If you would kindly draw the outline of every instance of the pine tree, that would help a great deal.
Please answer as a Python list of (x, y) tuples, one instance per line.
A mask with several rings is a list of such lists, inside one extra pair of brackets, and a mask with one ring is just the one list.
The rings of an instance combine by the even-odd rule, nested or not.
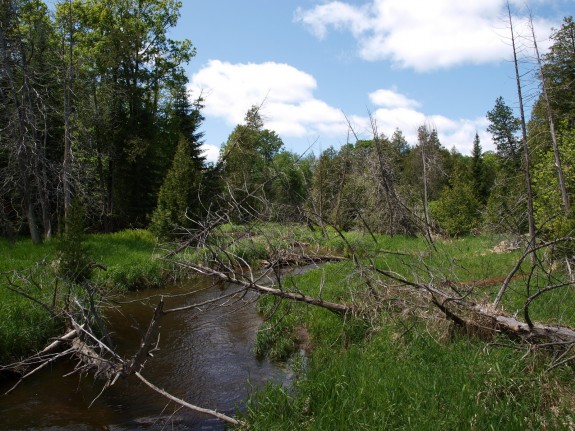
[(489, 193), (486, 182), (485, 173), (485, 168), (483, 158), (482, 150), (478, 133), (476, 132), (475, 138), (473, 143), (471, 172), (473, 181), (474, 192), (477, 199), (484, 204), (486, 204)]
[(493, 109), (487, 113), (487, 118), (492, 123), (488, 126), (487, 131), (492, 134), (493, 140), (496, 145), (498, 156), (501, 158), (502, 164), (510, 173), (516, 173), (521, 165), (521, 144), (516, 135), (520, 127), (520, 120), (514, 116), (511, 108), (507, 106), (503, 98), (499, 97), (496, 101)]

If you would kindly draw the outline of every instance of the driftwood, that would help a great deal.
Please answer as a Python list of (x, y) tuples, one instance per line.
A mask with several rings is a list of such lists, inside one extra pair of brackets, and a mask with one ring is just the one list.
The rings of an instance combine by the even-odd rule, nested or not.
[[(187, 408), (210, 415), (234, 425), (243, 425), (237, 420), (217, 411), (193, 405), (168, 393), (143, 377), (142, 371), (148, 359), (157, 347), (157, 336), (161, 319), (166, 314), (183, 311), (200, 306), (208, 305), (229, 297), (242, 294), (249, 290), (328, 309), (333, 313), (344, 316), (354, 313), (368, 319), (367, 313), (380, 312), (380, 305), (370, 302), (363, 304), (354, 300), (353, 305), (324, 301), (321, 297), (321, 287), (319, 297), (308, 296), (297, 290), (284, 290), (276, 268), (287, 265), (345, 260), (337, 256), (307, 256), (287, 251), (278, 253), (267, 262), (270, 269), (255, 277), (250, 268), (243, 271), (228, 267), (220, 260), (218, 269), (186, 262), (173, 262), (197, 273), (216, 278), (235, 285), (234, 291), (221, 297), (197, 304), (166, 310), (162, 298), (156, 307), (146, 333), (143, 337), (138, 352), (130, 359), (122, 359), (107, 345), (93, 335), (89, 328), (79, 324), (69, 315), (71, 325), (74, 329), (52, 343), (28, 361), (21, 362), (14, 369), (20, 372), (23, 376), (10, 391), (22, 381), (55, 360), (65, 356), (75, 355), (79, 360), (76, 372), (89, 372), (105, 380), (104, 390), (121, 378), (134, 375), (146, 385), (164, 397)], [(531, 321), (528, 316), (529, 303), (545, 292), (562, 286), (550, 286), (531, 295), (525, 305), (526, 322), (510, 316), (497, 309), (499, 301), (511, 280), (518, 277), (517, 273), (526, 256), (527, 251), (504, 280), (494, 279), (464, 285), (448, 282), (423, 283), (411, 280), (394, 272), (380, 269), (374, 265), (364, 266), (355, 260), (373, 295), (371, 299), (379, 302), (381, 298), (372, 287), (383, 279), (392, 280), (402, 287), (408, 295), (417, 293), (418, 297), (433, 305), (458, 326), (467, 328), (479, 326), (491, 334), (504, 333), (532, 344), (560, 347), (562, 353), (552, 366), (556, 366), (575, 360), (574, 356), (569, 356), (570, 348), (575, 346), (575, 330), (569, 327), (548, 325)], [(496, 303), (490, 305), (473, 302), (463, 291), (468, 293), (475, 287), (495, 283), (502, 283)], [(265, 285), (260, 281), (270, 274), (278, 276), (278, 285)]]
[[(25, 379), (57, 359), (73, 356), (79, 359), (74, 372), (86, 373), (91, 372), (95, 377), (105, 380), (104, 386), (100, 394), (106, 389), (111, 386), (120, 378), (124, 378), (130, 375), (134, 375), (152, 389), (170, 400), (195, 411), (210, 415), (234, 425), (242, 424), (238, 420), (217, 411), (200, 407), (187, 402), (176, 397), (159, 388), (144, 378), (140, 373), (144, 366), (147, 359), (158, 345), (154, 341), (158, 331), (161, 319), (164, 315), (175, 310), (163, 311), (164, 302), (162, 297), (159, 303), (155, 308), (154, 313), (147, 330), (135, 355), (130, 360), (124, 360), (90, 332), (85, 329), (84, 325), (79, 325), (73, 318), (69, 317), (71, 325), (75, 328), (49, 345), (40, 352), (27, 360), (3, 368), (12, 370), (23, 375), (4, 395), (10, 393)], [(30, 364), (39, 364), (30, 371), (23, 373), (24, 368), (30, 368)], [(63, 352), (53, 353), (63, 346), (68, 346)]]
[(234, 425), (238, 425), (242, 423), (241, 422), (224, 414), (220, 413), (215, 410), (208, 409), (196, 406), (178, 398), (172, 395), (160, 388), (154, 385), (142, 376), (139, 372), (135, 372), (135, 374), (142, 382), (155, 391), (159, 393), (165, 397), (173, 401), (182, 406), (195, 411), (213, 416), (217, 418), (225, 421)]
[[(514, 317), (508, 316), (491, 305), (487, 305), (474, 302), (462, 295), (454, 296), (435, 285), (418, 283), (384, 270), (372, 266), (371, 269), (388, 278), (401, 283), (418, 291), (428, 293), (431, 303), (438, 307), (445, 315), (449, 319), (459, 326), (471, 326), (476, 325), (475, 321), (490, 322), (486, 326), (483, 322), (482, 326), (485, 331), (494, 333), (501, 332), (529, 343), (551, 345), (566, 345), (575, 344), (575, 332), (572, 328), (558, 325), (549, 325), (540, 323), (524, 322)], [(470, 319), (466, 316), (475, 316), (475, 319)]]

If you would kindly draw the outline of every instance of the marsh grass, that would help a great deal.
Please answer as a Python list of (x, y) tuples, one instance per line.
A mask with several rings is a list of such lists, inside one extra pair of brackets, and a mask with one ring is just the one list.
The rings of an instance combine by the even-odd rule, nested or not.
[(156, 248), (156, 240), (150, 232), (145, 230), (126, 230), (110, 234), (98, 234), (90, 235), (87, 241), (87, 246), (93, 260), (106, 266), (106, 271), (100, 270), (95, 273), (94, 280), (101, 285), (116, 292), (126, 290), (138, 290), (153, 287), (161, 287), (176, 269), (164, 261), (156, 258), (159, 252)]
[[(542, 429), (571, 430), (574, 425), (575, 392), (570, 384), (575, 376), (573, 369), (565, 367), (548, 372), (549, 357), (546, 351), (525, 355), (525, 350), (506, 339), (496, 339), (489, 345), (479, 338), (465, 336), (451, 330), (448, 321), (437, 322), (416, 314), (397, 315), (388, 307), (370, 321), (356, 318), (343, 319), (323, 309), (262, 298), (259, 307), (268, 319), (258, 337), (259, 354), (282, 360), (298, 347), (298, 328), (306, 327), (310, 350), (305, 373), (289, 387), (271, 385), (251, 397), (244, 415), (253, 430), (435, 430), (439, 429), (508, 430)], [(500, 237), (467, 238), (435, 243), (436, 252), (421, 238), (381, 237), (372, 238), (361, 234), (351, 234), (347, 241), (333, 237), (322, 244), (337, 251), (356, 254), (364, 264), (374, 264), (419, 281), (439, 283), (449, 280), (464, 286), (473, 286), (479, 281), (490, 281), (474, 288), (471, 299), (491, 302), (505, 277), (516, 262), (521, 252), (494, 253), (492, 248), (501, 241)], [(326, 299), (345, 302), (358, 301), (366, 287), (351, 261), (323, 265), (290, 281), (299, 291)], [(559, 320), (564, 324), (573, 324), (573, 290), (569, 288), (550, 292), (532, 305), (532, 315), (543, 321)], [(524, 279), (520, 277), (511, 283), (502, 305), (509, 313), (520, 312), (529, 293)], [(531, 292), (547, 282), (542, 278), (532, 283)], [(528, 264), (520, 273), (528, 272)]]
[(289, 389), (273, 385), (253, 398), (246, 413), (252, 429), (261, 430), (285, 429), (330, 430), (417, 430), (460, 429), (481, 430), (570, 429), (572, 406), (562, 390), (574, 376), (567, 370), (551, 374), (544, 374), (540, 358), (533, 356), (526, 361), (514, 350), (487, 348), (471, 340), (462, 338), (454, 340), (447, 344), (440, 344), (414, 327), (408, 334), (401, 328), (390, 326), (366, 340), (356, 342), (344, 349), (319, 341), (310, 359), (305, 377)]
[[(0, 315), (0, 363), (20, 357), (42, 347), (48, 338), (57, 335), (63, 329), (61, 321), (53, 318), (45, 309), (21, 295), (11, 291), (5, 286), (15, 271), (36, 283), (18, 282), (19, 288), (47, 305), (62, 301), (68, 288), (58, 276), (59, 257), (58, 253), (59, 245), (57, 239), (35, 246), (31, 241), (23, 240), (13, 244), (4, 240), (0, 240)], [(129, 230), (116, 233), (87, 235), (84, 243), (85, 251), (90, 260), (106, 267), (107, 271), (97, 270), (93, 271), (91, 281), (99, 286), (99, 290), (117, 293), (122, 291), (162, 286), (174, 274), (173, 269), (163, 261), (155, 258), (156, 239), (148, 232), (143, 230)]]

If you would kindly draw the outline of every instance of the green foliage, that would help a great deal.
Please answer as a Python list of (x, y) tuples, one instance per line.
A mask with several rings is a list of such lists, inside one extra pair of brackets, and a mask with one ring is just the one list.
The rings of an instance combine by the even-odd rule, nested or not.
[[(537, 163), (533, 171), (533, 186), (535, 194), (534, 207), (536, 219), (548, 237), (572, 236), (575, 225), (573, 215), (565, 216), (563, 209), (553, 150), (550, 148), (540, 149), (537, 159)], [(560, 152), (568, 196), (572, 207), (575, 197), (575, 129), (569, 129), (566, 120), (558, 132), (558, 147)]]
[(298, 208), (302, 207), (308, 195), (309, 183), (312, 174), (311, 170), (310, 159), (301, 159), (297, 154), (284, 150), (275, 155), (272, 162), (272, 170), (274, 174), (274, 178), (271, 184), (269, 196), (274, 204), (279, 206), (276, 212), (276, 219), (288, 221), (295, 220), (298, 215)]
[(554, 119), (558, 124), (565, 120), (570, 122), (569, 126), (574, 127), (575, 111), (573, 104), (573, 95), (575, 92), (575, 51), (573, 48), (575, 45), (575, 23), (572, 16), (565, 16), (560, 28), (554, 29), (551, 36), (552, 44), (548, 52), (544, 57), (544, 71), (547, 82), (547, 88)]
[(402, 170), (404, 159), (412, 157), (401, 132), (396, 131), (391, 140), (381, 135), (372, 140), (359, 140), (353, 145), (348, 143), (338, 151), (330, 147), (322, 153), (315, 163), (310, 195), (307, 205), (317, 224), (323, 225), (330, 224), (341, 230), (360, 229), (365, 230), (367, 225), (374, 232), (396, 234), (412, 234), (418, 229), (407, 213), (399, 185), (406, 172)]
[[(544, 424), (551, 429), (569, 429), (569, 408), (555, 385), (560, 381), (564, 386), (570, 377), (569, 371), (548, 377), (535, 358), (532, 364), (524, 364), (517, 352), (500, 349), (484, 349), (481, 345), (465, 340), (457, 340), (445, 345), (416, 332), (417, 327), (413, 327), (405, 336), (405, 328), (398, 328), (396, 333), (389, 329), (380, 332), (368, 343), (357, 343), (347, 349), (335, 350), (324, 344), (313, 353), (305, 377), (290, 394), (286, 393), (279, 388), (271, 388), (258, 398), (258, 407), (247, 410), (251, 429), (307, 429), (311, 430), (362, 429), (426, 430), (449, 429), (502, 429), (513, 430), (534, 429)], [(271, 401), (284, 400), (280, 406)], [(536, 371), (526, 372), (532, 366)]]
[[(270, 196), (272, 185), (270, 181), (274, 175), (272, 167), (272, 162), (283, 146), (282, 140), (274, 131), (263, 128), (263, 122), (258, 106), (252, 106), (245, 115), (245, 124), (238, 125), (230, 135), (221, 152), (221, 159), (223, 163), (223, 177), (229, 188), (235, 196), (235, 200), (242, 203), (245, 208), (250, 208), (265, 217), (266, 204), (261, 202), (266, 196)], [(256, 214), (247, 214), (234, 214), (241, 221), (247, 221)]]
[(518, 169), (521, 165), (521, 146), (516, 134), (520, 126), (520, 120), (514, 116), (511, 108), (507, 106), (503, 98), (499, 97), (496, 101), (493, 109), (487, 113), (487, 117), (491, 124), (488, 126), (487, 131), (492, 134), (495, 143), (497, 148), (497, 152), (505, 168), (510, 172)]
[(462, 173), (454, 171), (452, 181), (452, 186), (443, 189), (438, 200), (430, 203), (430, 211), (432, 216), (441, 229), (450, 236), (454, 237), (468, 234), (480, 225), (480, 211), (482, 206), (477, 196), (477, 191), (472, 183), (464, 178)]
[(67, 218), (67, 224), (65, 232), (58, 239), (57, 247), (58, 253), (58, 274), (65, 280), (74, 283), (81, 283), (90, 277), (92, 270), (92, 262), (85, 243), (85, 212), (79, 201), (75, 200), (69, 210)]
[(191, 226), (192, 222), (199, 211), (199, 198), (200, 192), (199, 187), (201, 175), (196, 162), (192, 156), (189, 141), (182, 136), (175, 153), (172, 165), (167, 174), (158, 196), (158, 203), (151, 220), (150, 230), (160, 238), (165, 239), (173, 235), (177, 228), (186, 228)]
[(473, 183), (473, 187), (476, 198), (482, 203), (485, 204), (489, 196), (489, 192), (492, 180), (490, 181), (485, 164), (478, 134), (476, 133), (473, 145), (472, 156), (471, 174)]
[[(64, 253), (66, 259), (70, 264), (66, 273), (69, 281), (79, 281), (77, 267), (78, 261), (86, 257), (83, 250), (88, 249), (93, 260), (108, 269), (98, 271), (93, 274), (91, 282), (115, 292), (161, 286), (178, 273), (163, 261), (154, 258), (155, 238), (150, 232), (141, 230), (130, 230), (109, 234), (84, 235), (79, 223), (71, 223), (65, 240), (59, 239), (36, 246), (29, 240), (18, 241), (13, 244), (0, 238), (0, 272), (11, 278), (13, 270), (25, 277), (14, 277), (17, 288), (32, 296), (49, 307), (61, 305), (64, 291), (63, 284), (55, 272), (62, 274), (62, 261), (57, 258)], [(9, 289), (8, 278), (2, 277), (0, 281), (0, 313), (3, 317), (0, 321), (0, 362), (4, 363), (28, 354), (33, 350), (42, 348), (49, 338), (59, 335), (58, 332), (63, 330), (60, 319), (55, 319), (40, 305)], [(81, 209), (72, 212), (71, 219), (81, 218)], [(24, 282), (25, 278), (33, 282)]]
[(516, 176), (511, 177), (504, 172), (500, 170), (496, 175), (492, 190), (487, 202), (486, 212), (484, 222), (487, 231), (493, 233), (511, 233), (520, 234), (525, 232), (527, 228), (525, 206), (522, 200), (522, 196), (524, 196), (524, 183), (520, 177)]
[[(2, 316), (0, 323), (0, 364), (4, 364), (16, 359), (21, 358), (33, 351), (42, 349), (44, 344), (49, 338), (54, 336), (62, 329), (61, 322), (49, 315), (44, 308), (15, 293), (8, 292), (2, 287), (0, 294), (0, 312)], [(50, 291), (47, 295), (43, 295), (40, 299), (50, 302)]]
[[(3, 132), (3, 153), (0, 157), (0, 176), (9, 180), (0, 197), (2, 209), (0, 219), (15, 228), (26, 221), (37, 243), (40, 239), (36, 230), (44, 230), (46, 240), (55, 229), (64, 212), (62, 193), (68, 193), (67, 184), (73, 184), (77, 195), (91, 195), (85, 203), (90, 228), (109, 231), (126, 226), (143, 226), (156, 204), (158, 191), (178, 142), (173, 136), (173, 121), (177, 114), (172, 102), (187, 82), (183, 67), (196, 53), (189, 40), (178, 41), (169, 39), (169, 29), (177, 24), (181, 2), (174, 0), (55, 1), (50, 10), (44, 1), (2, 1), (3, 45), (9, 48), (3, 56), (3, 68), (10, 72), (0, 77), (4, 104), (0, 108), (0, 123), (12, 125)], [(20, 109), (28, 109), (30, 115), (20, 116), (22, 123), (17, 120)], [(66, 148), (66, 154), (74, 153), (74, 158), (64, 157), (64, 142), (72, 148)], [(61, 177), (67, 180), (62, 188)], [(29, 175), (32, 168), (37, 175)]]
[(254, 350), (257, 357), (262, 358), (266, 357), (273, 361), (285, 361), (295, 352), (297, 344), (296, 332), (295, 328), (299, 319), (296, 314), (291, 312), (292, 303), (282, 301), (278, 298), (264, 297), (258, 303), (258, 310), (266, 319), (259, 329), (256, 338)]
[[(391, 309), (374, 316), (367, 326), (365, 320), (344, 319), (324, 310), (299, 304), (278, 303), (266, 297), (259, 309), (269, 318), (258, 337), (269, 353), (275, 347), (278, 351), (292, 341), (297, 328), (305, 327), (310, 338), (302, 376), (300, 368), (296, 369), (296, 378), (289, 388), (271, 385), (252, 396), (243, 415), (253, 430), (403, 429), (407, 430), (466, 429), (569, 429), (572, 425), (572, 392), (569, 388), (574, 373), (568, 366), (548, 372), (545, 354), (532, 354), (527, 358), (521, 349), (498, 347), (498, 341), (487, 348), (482, 341), (461, 336), (447, 328), (435, 327), (426, 313), (422, 321), (416, 317), (396, 316)], [(483, 237), (437, 242), (438, 253), (427, 254), (425, 242), (420, 239), (377, 236), (379, 247), (402, 254), (381, 254), (375, 250), (371, 251), (374, 265), (424, 281), (431, 269), (436, 277), (462, 281), (504, 276), (518, 256), (514, 253), (492, 254), (489, 250), (502, 239), (497, 237)], [(348, 276), (353, 265), (338, 263), (323, 266), (290, 280), (286, 287), (295, 286), (304, 293), (316, 295), (321, 284), (324, 298), (344, 302), (358, 299), (363, 288), (356, 277)], [(573, 295), (565, 291), (533, 310), (543, 320), (573, 307), (571, 302), (558, 310), (561, 300)], [(519, 284), (512, 286), (513, 294), (521, 302), (521, 295), (516, 295)], [(475, 292), (479, 296), (488, 292)]]
[(9, 290), (8, 279), (12, 277), (14, 271), (33, 279), (41, 289), (16, 278), (17, 288), (35, 296), (39, 300), (47, 304), (51, 304), (56, 283), (51, 262), (57, 254), (55, 242), (46, 242), (41, 245), (34, 245), (31, 240), (23, 240), (11, 243), (0, 238), (0, 272), (3, 276), (0, 280), (0, 333), (0, 363), (5, 363), (17, 359), (42, 346), (48, 338), (55, 335), (60, 328), (60, 322), (50, 316), (45, 309), (21, 295)]
[(159, 287), (167, 281), (169, 277), (176, 274), (171, 266), (156, 258), (154, 253), (156, 244), (155, 237), (147, 230), (126, 230), (110, 234), (101, 234), (91, 235), (87, 241), (95, 260), (106, 267), (106, 271), (99, 271), (94, 274), (94, 280), (111, 291), (136, 290), (153, 287)]

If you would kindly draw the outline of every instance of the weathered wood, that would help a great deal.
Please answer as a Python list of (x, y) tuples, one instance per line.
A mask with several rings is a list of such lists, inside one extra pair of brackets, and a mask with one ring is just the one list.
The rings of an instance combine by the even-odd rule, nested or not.
[(279, 256), (270, 260), (264, 260), (262, 263), (264, 268), (293, 266), (299, 266), (307, 264), (330, 262), (334, 262), (348, 260), (347, 258), (339, 256), (327, 255), (309, 255), (294, 253), (290, 253), (283, 256)]
[(195, 271), (200, 274), (219, 278), (225, 281), (242, 286), (247, 289), (276, 296), (325, 308), (337, 314), (347, 314), (354, 311), (354, 307), (350, 305), (335, 303), (312, 297), (299, 293), (290, 292), (266, 286), (256, 283), (252, 280), (246, 280), (237, 278), (234, 274), (223, 273), (214, 269), (197, 264), (178, 262), (178, 264)]
[(493, 322), (492, 330), (515, 336), (527, 342), (537, 344), (575, 344), (575, 330), (569, 327), (539, 323), (528, 324), (513, 317), (507, 316), (492, 305), (487, 305), (474, 302), (464, 297), (455, 297), (449, 293), (445, 292), (435, 285), (426, 285), (412, 281), (387, 271), (372, 266), (371, 269), (391, 279), (399, 282), (418, 291), (428, 292), (431, 302), (443, 312), (447, 318), (458, 324), (464, 324), (473, 323), (474, 319), (470, 320), (461, 316), (472, 314), (477, 316), (476, 320), (482, 320), (487, 319)]
[(195, 411), (213, 416), (224, 421), (234, 425), (241, 425), (241, 422), (231, 417), (217, 411), (200, 407), (189, 403), (172, 395), (164, 390), (154, 385), (143, 377), (139, 372), (135, 372), (135, 375), (145, 384), (149, 387), (163, 396), (175, 402), (180, 405)]

